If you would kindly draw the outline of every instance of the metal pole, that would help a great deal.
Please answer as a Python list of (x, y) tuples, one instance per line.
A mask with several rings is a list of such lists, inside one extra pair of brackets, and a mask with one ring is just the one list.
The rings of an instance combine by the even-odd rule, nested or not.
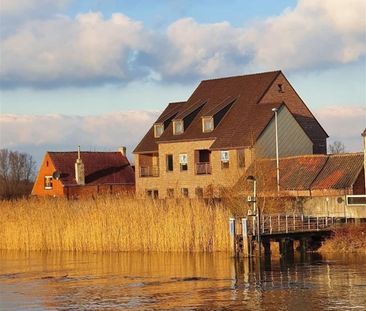
[(279, 154), (278, 137), (278, 110), (279, 109), (275, 108), (271, 110), (273, 110), (275, 114), (275, 131), (276, 149), (276, 163), (277, 187), (277, 191), (279, 194), (280, 188), (280, 184), (279, 167)]

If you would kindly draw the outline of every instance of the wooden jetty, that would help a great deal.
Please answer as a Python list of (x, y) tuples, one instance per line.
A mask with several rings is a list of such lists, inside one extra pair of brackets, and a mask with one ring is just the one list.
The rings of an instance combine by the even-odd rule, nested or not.
[(299, 241), (299, 246), (302, 251), (308, 250), (317, 243), (318, 245), (322, 238), (329, 236), (332, 229), (337, 226), (347, 223), (347, 219), (338, 217), (322, 217), (299, 215), (262, 215), (258, 224), (256, 216), (251, 216), (240, 218), (230, 218), (229, 224), (232, 248), (237, 257), (241, 254), (245, 257), (249, 257), (254, 255), (254, 249), (256, 246), (260, 257), (262, 248), (258, 248), (258, 244), (261, 244), (267, 256), (271, 253), (270, 247), (272, 242), (278, 242), (281, 255), (294, 252), (294, 241)]

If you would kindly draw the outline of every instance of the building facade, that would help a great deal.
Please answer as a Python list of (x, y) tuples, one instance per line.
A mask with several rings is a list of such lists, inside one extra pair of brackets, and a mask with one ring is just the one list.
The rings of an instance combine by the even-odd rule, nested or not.
[(40, 168), (32, 191), (32, 195), (39, 196), (49, 196), (56, 197), (77, 198), (94, 197), (102, 194), (135, 193), (135, 176), (134, 171), (125, 155), (125, 148), (120, 151), (116, 152), (48, 152), (46, 153)]
[(170, 197), (194, 197), (221, 196), (223, 189), (233, 186), (256, 158), (273, 158), (276, 153), (275, 143), (276, 139), (275, 113), (277, 117), (278, 138), (280, 157), (304, 154), (325, 154), (327, 134), (281, 72), (276, 71), (257, 74), (202, 81), (187, 101), (169, 104), (141, 141), (134, 151), (135, 157), (136, 191), (137, 195), (163, 198)]

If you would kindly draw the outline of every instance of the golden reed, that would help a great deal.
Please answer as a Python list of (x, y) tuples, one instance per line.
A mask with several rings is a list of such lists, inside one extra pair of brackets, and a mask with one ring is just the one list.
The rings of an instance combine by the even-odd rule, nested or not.
[(203, 201), (189, 200), (172, 200), (164, 201), (140, 200), (133, 198), (102, 197), (95, 200), (89, 200), (69, 201), (62, 199), (43, 198), (13, 201), (0, 201), (0, 249), (13, 250), (29, 250), (100, 251), (108, 252), (121, 251), (159, 251), (202, 252), (230, 251), (230, 246), (228, 230), (228, 219), (231, 213), (220, 206), (206, 206)]

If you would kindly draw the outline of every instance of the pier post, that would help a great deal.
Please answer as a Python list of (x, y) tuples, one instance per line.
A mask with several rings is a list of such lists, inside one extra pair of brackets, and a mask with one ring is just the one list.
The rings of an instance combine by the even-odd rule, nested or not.
[(252, 256), (251, 250), (252, 251), (251, 243), (251, 239), (249, 238), (248, 231), (248, 219), (246, 218), (242, 218), (242, 236), (243, 240), (242, 245), (243, 257), (248, 257)]
[(235, 222), (235, 218), (229, 218), (229, 227), (230, 241), (230, 245), (235, 257), (237, 255), (236, 244), (236, 237)]
[(307, 252), (309, 245), (309, 243), (308, 238), (304, 237), (303, 236), (300, 240), (300, 249), (301, 253), (303, 253)]
[(262, 244), (264, 248), (264, 251), (265, 257), (270, 257), (271, 255), (271, 249), (270, 240), (268, 239), (264, 239), (263, 241), (262, 239)]
[(288, 238), (282, 238), (280, 241), (280, 254), (283, 255), (287, 255), (292, 254), (294, 253), (293, 244), (293, 240), (292, 240)]

